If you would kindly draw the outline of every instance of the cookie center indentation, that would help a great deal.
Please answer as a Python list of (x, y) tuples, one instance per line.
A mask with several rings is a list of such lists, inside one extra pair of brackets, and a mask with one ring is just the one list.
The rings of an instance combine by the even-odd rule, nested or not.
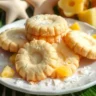
[(31, 62), (34, 64), (39, 64), (43, 59), (42, 54), (39, 52), (34, 52), (31, 57)]

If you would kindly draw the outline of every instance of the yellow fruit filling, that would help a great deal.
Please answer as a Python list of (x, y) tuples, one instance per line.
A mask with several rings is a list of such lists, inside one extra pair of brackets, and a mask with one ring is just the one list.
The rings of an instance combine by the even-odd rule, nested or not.
[(8, 78), (12, 78), (14, 76), (15, 72), (11, 67), (7, 66), (6, 66), (3, 70), (1, 74), (1, 77)]
[(74, 23), (69, 27), (73, 30), (80, 30), (80, 27), (78, 23), (76, 22)]

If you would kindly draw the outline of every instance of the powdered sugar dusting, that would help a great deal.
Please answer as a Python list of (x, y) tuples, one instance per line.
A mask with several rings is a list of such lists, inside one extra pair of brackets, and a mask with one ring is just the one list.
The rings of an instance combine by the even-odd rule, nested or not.
[[(38, 83), (34, 83), (34, 82), (29, 83), (25, 81), (20, 78), (14, 78), (13, 82), (11, 78), (11, 83), (12, 81), (14, 85), (18, 87), (23, 88), (30, 90), (39, 90), (43, 91), (46, 90), (50, 91), (54, 90), (52, 91), (57, 90), (61, 90), (66, 89), (79, 87), (89, 83), (93, 81), (93, 79), (91, 79), (95, 76), (93, 75), (96, 75), (96, 71), (94, 70), (92, 70), (92, 68), (88, 66), (82, 68), (81, 69), (80, 67), (74, 75), (63, 80), (57, 79), (50, 79), (50, 78), (43, 80), (42, 81)], [(7, 80), (4, 78), (0, 78), (0, 80), (2, 80), (8, 82), (8, 78)], [(96, 81), (96, 76), (95, 79)]]

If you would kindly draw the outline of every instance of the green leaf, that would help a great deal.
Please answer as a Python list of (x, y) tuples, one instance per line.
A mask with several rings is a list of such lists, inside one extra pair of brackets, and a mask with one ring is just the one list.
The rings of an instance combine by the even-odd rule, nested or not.
[(0, 21), (0, 27), (2, 27), (2, 21)]

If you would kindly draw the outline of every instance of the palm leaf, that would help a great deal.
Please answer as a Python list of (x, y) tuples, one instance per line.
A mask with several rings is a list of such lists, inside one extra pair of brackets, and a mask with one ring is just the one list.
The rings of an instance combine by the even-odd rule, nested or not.
[(5, 23), (5, 12), (4, 11), (0, 9), (0, 27), (2, 27)]

